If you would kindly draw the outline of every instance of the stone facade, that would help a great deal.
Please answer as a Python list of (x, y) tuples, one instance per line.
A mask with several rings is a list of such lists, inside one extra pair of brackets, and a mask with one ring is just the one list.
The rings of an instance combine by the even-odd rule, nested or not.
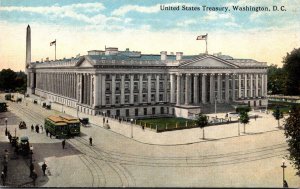
[(166, 50), (157, 55), (144, 54), (134, 51), (120, 51), (116, 48), (106, 48), (105, 51), (89, 51), (88, 55), (62, 60), (30, 63), (28, 70), (28, 84), (30, 92), (45, 98), (52, 102), (57, 102), (75, 108), (79, 111), (91, 114), (102, 114), (126, 117), (174, 116), (186, 117), (195, 110), (201, 111), (202, 106), (213, 106), (214, 103), (227, 105), (238, 102), (247, 103), (251, 106), (265, 106), (267, 102), (267, 64), (249, 59), (235, 59), (231, 57), (218, 54), (214, 55), (205, 54), (189, 56), (185, 56), (180, 52), (168, 55)]

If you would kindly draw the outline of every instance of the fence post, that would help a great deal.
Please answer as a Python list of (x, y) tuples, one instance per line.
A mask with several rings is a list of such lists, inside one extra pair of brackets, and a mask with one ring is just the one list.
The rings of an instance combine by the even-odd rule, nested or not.
[(178, 123), (176, 121), (176, 128), (178, 128)]
[(157, 124), (156, 123), (156, 133), (158, 130)]
[(187, 126), (187, 120), (186, 122), (186, 128)]

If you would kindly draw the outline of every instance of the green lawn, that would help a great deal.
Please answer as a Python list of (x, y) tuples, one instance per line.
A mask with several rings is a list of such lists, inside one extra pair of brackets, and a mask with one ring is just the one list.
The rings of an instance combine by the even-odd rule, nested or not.
[(268, 108), (268, 110), (274, 111), (276, 108), (278, 106), (281, 112), (282, 111), (284, 113), (288, 113), (292, 105), (298, 105), (299, 107), (299, 104), (295, 104), (287, 102), (271, 101), (269, 101)]
[(156, 124), (157, 126), (157, 130), (160, 131), (166, 130), (175, 129), (177, 124), (177, 128), (185, 128), (187, 123), (188, 128), (194, 126), (194, 121), (183, 118), (154, 118), (152, 119), (143, 119), (137, 120), (137, 125), (142, 125), (152, 129), (156, 129)]

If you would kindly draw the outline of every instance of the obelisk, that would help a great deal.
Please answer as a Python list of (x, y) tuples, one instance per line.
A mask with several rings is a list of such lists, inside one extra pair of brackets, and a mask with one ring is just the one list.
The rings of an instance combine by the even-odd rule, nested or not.
[(31, 30), (29, 25), (27, 26), (26, 37), (26, 57), (25, 70), (26, 75), (27, 73), (27, 69), (31, 62)]

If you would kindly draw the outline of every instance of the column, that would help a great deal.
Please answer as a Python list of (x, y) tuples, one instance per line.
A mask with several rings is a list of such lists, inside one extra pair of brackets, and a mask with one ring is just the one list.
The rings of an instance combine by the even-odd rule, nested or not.
[(94, 107), (99, 105), (98, 92), (98, 88), (99, 76), (100, 75), (96, 74), (94, 76), (94, 92), (93, 96), (94, 94), (94, 98), (93, 107)]
[(163, 97), (164, 95), (163, 99), (165, 103), (166, 102), (168, 101), (167, 95), (168, 89), (168, 74), (165, 74), (164, 77), (164, 85), (163, 83), (164, 87), (164, 94)]
[(193, 102), (194, 104), (198, 104), (199, 102), (199, 88), (198, 77), (199, 75), (198, 74), (194, 74), (194, 87), (193, 85), (194, 89), (194, 97)]
[(175, 85), (174, 78), (174, 74), (171, 73), (170, 76), (170, 103), (175, 103)]
[(185, 87), (185, 105), (188, 105), (190, 101), (190, 91), (189, 93), (190, 90), (190, 86), (191, 88), (190, 83), (190, 79), (191, 75), (190, 74), (186, 74)]
[(255, 82), (255, 97), (257, 98), (259, 96), (258, 91), (259, 86), (258, 83), (259, 78), (258, 80), (258, 75), (256, 72), (255, 77), (256, 77)]
[(116, 87), (115, 86), (116, 82), (115, 81), (116, 75), (114, 74), (112, 74), (112, 78), (111, 87), (112, 85), (111, 90), (111, 105), (115, 105), (115, 98), (116, 100), (115, 89)]
[(134, 76), (132, 73), (130, 76), (130, 104), (134, 104), (134, 93), (133, 95), (134, 87)]
[(238, 74), (239, 85), (238, 88), (238, 95), (239, 93), (238, 97), (241, 98), (242, 97), (241, 86), (241, 74)]
[(236, 95), (236, 74), (233, 74), (232, 77), (232, 101), (235, 101), (236, 97), (235, 99)]
[(215, 85), (214, 78), (214, 74), (210, 74), (210, 103), (214, 103), (215, 101), (215, 93), (214, 95), (215, 91)]
[(123, 73), (121, 76), (121, 104), (125, 104), (125, 76)]
[(253, 74), (250, 74), (250, 97), (253, 98)]
[(147, 98), (147, 102), (150, 103), (151, 103), (151, 74), (148, 74), (147, 77), (147, 92), (148, 90), (147, 96), (148, 94)]
[(226, 74), (225, 77), (225, 102), (228, 103), (229, 103), (229, 74)]
[(159, 74), (156, 74), (156, 103), (160, 102), (159, 101)]
[(94, 89), (95, 91), (94, 84), (94, 79), (95, 79), (93, 75), (91, 73), (90, 75), (90, 90), (89, 88), (90, 92), (90, 98), (89, 105), (92, 106), (93, 106), (94, 100)]
[(247, 83), (248, 85), (247, 78), (247, 74), (244, 74), (244, 87), (245, 85), (244, 90), (245, 98), (248, 98), (248, 93), (247, 92), (248, 88)]
[(264, 80), (265, 84), (264, 82), (264, 89), (265, 95), (267, 98), (267, 90), (268, 92), (267, 87), (267, 81), (268, 79), (267, 74), (264, 74), (265, 78)]
[(177, 74), (177, 94), (176, 92), (177, 95), (176, 102), (177, 100), (176, 104), (179, 105), (180, 105), (180, 101), (181, 97), (180, 93), (181, 89), (181, 74)]
[(222, 98), (221, 100), (222, 92), (222, 84), (221, 80), (222, 74), (218, 74), (217, 79), (217, 102), (221, 103), (221, 102)]
[(202, 94), (202, 103), (205, 104), (206, 104), (206, 75), (208, 74), (202, 74), (202, 92), (201, 90)]
[(265, 92), (264, 91), (264, 77), (262, 73), (261, 76), (261, 97), (264, 97)]
[(101, 93), (101, 98), (102, 96), (101, 102), (102, 106), (105, 106), (106, 104), (106, 74), (102, 74), (101, 80), (102, 78), (101, 84), (102, 82)]
[(143, 90), (143, 74), (139, 74), (139, 103), (143, 103), (143, 92), (142, 94)]

